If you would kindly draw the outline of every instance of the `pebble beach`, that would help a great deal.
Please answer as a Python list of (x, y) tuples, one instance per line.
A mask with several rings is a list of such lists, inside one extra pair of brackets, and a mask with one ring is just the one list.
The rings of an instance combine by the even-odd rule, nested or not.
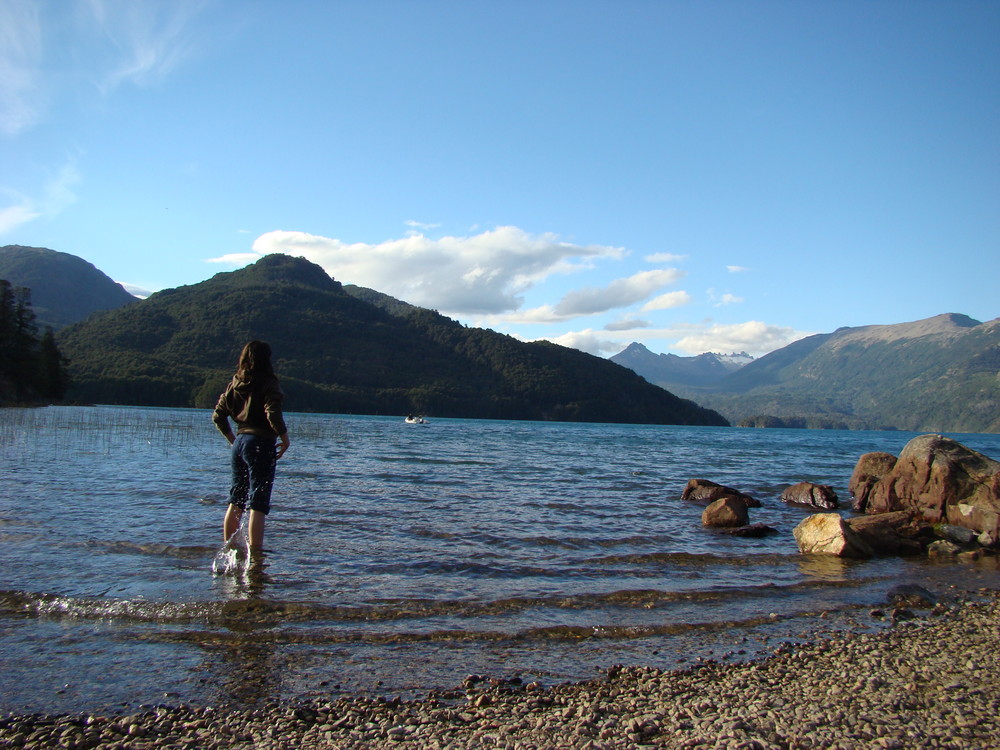
[(961, 748), (984, 750), (1000, 745), (1000, 591), (982, 591), (979, 595), (929, 610), (895, 610), (884, 613), (891, 625), (877, 632), (843, 632), (803, 643), (786, 643), (759, 659), (734, 665), (708, 661), (683, 670), (666, 672), (642, 666), (615, 666), (598, 680), (549, 687), (486, 676), (469, 676), (462, 686), (414, 700), (359, 697), (285, 705), (277, 704), (254, 710), (158, 706), (128, 715), (5, 716), (0, 721), (0, 747), (37, 748), (251, 748), (259, 750), (286, 748), (584, 748), (782, 749)]

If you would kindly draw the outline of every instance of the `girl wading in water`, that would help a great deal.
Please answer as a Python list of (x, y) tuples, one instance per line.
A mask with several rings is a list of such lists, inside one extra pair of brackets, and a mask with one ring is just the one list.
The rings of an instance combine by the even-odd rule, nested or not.
[[(239, 528), (243, 513), (249, 504), (250, 514), (247, 533), (252, 554), (259, 556), (263, 546), (265, 519), (270, 509), (270, 499), (275, 473), (275, 463), (285, 452), (290, 444), (282, 412), (283, 395), (271, 364), (271, 348), (266, 342), (250, 341), (242, 350), (235, 375), (219, 399), (213, 413), (213, 421), (232, 446), (232, 481), (229, 504), (224, 520), (224, 540), (228, 540)], [(237, 431), (233, 434), (229, 419), (236, 423)]]

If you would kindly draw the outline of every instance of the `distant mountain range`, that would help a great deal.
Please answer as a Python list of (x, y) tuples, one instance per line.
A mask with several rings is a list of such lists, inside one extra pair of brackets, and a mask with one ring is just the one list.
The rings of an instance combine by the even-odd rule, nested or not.
[[(1000, 432), (1000, 318), (984, 323), (964, 315), (949, 313), (910, 323), (843, 328), (831, 333), (811, 336), (762, 357), (718, 378), (719, 367), (705, 367), (706, 377), (699, 382), (695, 377), (685, 380), (668, 370), (634, 369), (651, 381), (718, 411), (734, 423), (749, 426), (771, 426), (959, 432)], [(622, 356), (631, 349), (630, 360), (642, 363), (658, 362), (633, 347), (612, 359), (624, 364)], [(694, 370), (695, 356), (687, 366)]]
[(233, 372), (239, 351), (246, 341), (256, 338), (271, 342), (289, 410), (368, 414), (421, 414), (444, 417), (709, 425), (728, 425), (720, 415), (676, 396), (607, 360), (546, 342), (526, 343), (489, 330), (468, 328), (433, 311), (409, 305), (372, 290), (344, 286), (304, 259), (272, 254), (241, 270), (219, 274), (199, 284), (161, 291), (127, 306), (94, 315), (59, 332), (58, 344), (70, 362), (71, 388), (67, 397), (84, 402), (166, 406), (211, 407)]
[(640, 343), (633, 342), (626, 349), (609, 358), (614, 362), (633, 370), (651, 382), (667, 388), (674, 386), (684, 386), (703, 387), (717, 383), (730, 374), (753, 361), (753, 357), (744, 352), (728, 354), (712, 353), (704, 353), (696, 356), (684, 357), (672, 354), (656, 354)]
[(0, 278), (8, 281), (15, 287), (31, 289), (33, 311), (40, 329), (50, 327), (56, 330), (85, 319), (95, 312), (114, 309), (136, 302), (136, 298), (90, 263), (76, 256), (43, 248), (10, 245), (0, 247)]

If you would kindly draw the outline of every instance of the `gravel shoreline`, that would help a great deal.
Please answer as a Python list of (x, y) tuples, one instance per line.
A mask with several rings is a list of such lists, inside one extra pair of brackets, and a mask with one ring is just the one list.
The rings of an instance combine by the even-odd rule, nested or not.
[(963, 601), (912, 619), (897, 618), (891, 627), (876, 633), (844, 633), (799, 645), (785, 644), (767, 657), (742, 664), (705, 663), (672, 673), (644, 667), (614, 667), (600, 680), (550, 687), (470, 676), (460, 690), (437, 693), (413, 702), (357, 697), (244, 710), (160, 706), (129, 715), (3, 716), (0, 720), (0, 747), (47, 748), (244, 748), (257, 750), (343, 748), (582, 748), (592, 750), (641, 747), (760, 750), (811, 748), (835, 749), (900, 748), (1000, 748), (1000, 592), (990, 591), (979, 602)]

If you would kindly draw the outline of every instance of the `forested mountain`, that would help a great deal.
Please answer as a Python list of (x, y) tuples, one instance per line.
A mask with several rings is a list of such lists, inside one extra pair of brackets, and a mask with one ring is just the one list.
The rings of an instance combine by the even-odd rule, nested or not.
[(0, 248), (0, 279), (5, 279), (15, 286), (31, 289), (31, 299), (37, 324), (41, 330), (50, 327), (56, 330), (85, 319), (94, 312), (118, 308), (136, 301), (124, 288), (88, 262), (76, 256), (44, 248), (9, 245)]
[(729, 420), (754, 425), (887, 429), (948, 432), (1000, 432), (1000, 318), (984, 323), (960, 314), (945, 314), (911, 323), (848, 328), (808, 337), (760, 358), (724, 378), (711, 388), (677, 388), (677, 392), (723, 413)]
[(126, 307), (99, 314), (60, 333), (59, 342), (69, 361), (73, 385), (69, 397), (80, 401), (165, 406), (211, 406), (231, 375), (242, 344), (254, 338), (270, 341), (275, 353), (275, 365), (292, 411), (386, 414), (422, 413), (435, 416), (642, 423), (727, 424), (721, 416), (652, 385), (634, 373), (606, 360), (550, 343), (526, 343), (489, 330), (468, 328), (435, 312), (403, 303), (368, 289), (345, 288), (316, 265), (299, 258), (273, 254), (242, 270), (219, 274), (199, 284), (162, 291)]

